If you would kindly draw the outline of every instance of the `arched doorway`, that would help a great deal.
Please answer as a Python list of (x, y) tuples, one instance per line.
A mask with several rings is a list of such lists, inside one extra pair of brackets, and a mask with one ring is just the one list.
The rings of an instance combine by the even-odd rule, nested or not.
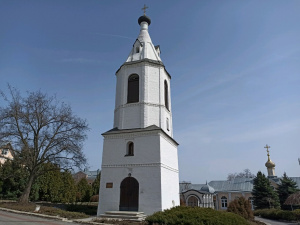
[(199, 206), (199, 202), (198, 198), (194, 196), (190, 196), (188, 199), (188, 206), (194, 207), (198, 207)]
[(120, 201), (119, 210), (122, 211), (138, 211), (139, 191), (139, 184), (137, 180), (135, 178), (131, 177), (127, 177), (121, 182), (120, 189)]

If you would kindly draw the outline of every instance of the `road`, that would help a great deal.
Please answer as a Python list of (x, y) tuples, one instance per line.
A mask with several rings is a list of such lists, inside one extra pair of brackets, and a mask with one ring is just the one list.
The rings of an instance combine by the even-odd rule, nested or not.
[(3, 211), (0, 211), (0, 225), (76, 225), (74, 224), (78, 225), (78, 223), (66, 222), (61, 221), (57, 220), (53, 220), (40, 217), (33, 216), (29, 215), (19, 214)]
[(271, 220), (257, 217), (255, 217), (255, 221), (256, 220), (266, 223), (268, 225), (296, 225), (300, 223), (298, 223), (284, 222)]

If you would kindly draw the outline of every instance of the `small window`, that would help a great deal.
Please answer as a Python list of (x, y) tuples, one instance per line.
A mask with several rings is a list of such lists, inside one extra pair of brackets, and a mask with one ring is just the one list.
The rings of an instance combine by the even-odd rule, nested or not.
[(130, 103), (139, 102), (139, 76), (136, 74), (132, 74), (134, 75), (129, 76), (128, 81), (128, 88), (127, 99), (127, 103)]
[(164, 82), (164, 92), (165, 102), (165, 106), (169, 111), (169, 102), (168, 89), (168, 85), (166, 79)]
[(136, 47), (136, 53), (139, 53), (140, 48), (138, 47)]
[(8, 154), (8, 149), (2, 149), (2, 155), (4, 155)]
[(169, 125), (169, 118), (167, 118), (166, 121), (166, 125), (168, 132), (170, 130)]
[(248, 201), (249, 201), (251, 205), (251, 209), (254, 210), (254, 202), (253, 197), (249, 197)]
[(124, 156), (134, 156), (134, 143), (132, 142), (128, 142), (126, 151), (126, 155)]
[(221, 208), (226, 209), (227, 207), (227, 199), (224, 195), (222, 198), (221, 196)]

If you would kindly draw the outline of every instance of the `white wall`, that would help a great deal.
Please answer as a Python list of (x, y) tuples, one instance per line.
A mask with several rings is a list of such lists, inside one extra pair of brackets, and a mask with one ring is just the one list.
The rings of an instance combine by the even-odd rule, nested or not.
[[(179, 190), (178, 167), (178, 163), (174, 163), (177, 159), (177, 147), (171, 142), (167, 141), (168, 137), (160, 131), (155, 131), (126, 133), (105, 135), (103, 150), (101, 178), (99, 199), (98, 216), (106, 211), (118, 211), (120, 198), (120, 184), (124, 178), (128, 177), (130, 173), (139, 183), (139, 210), (148, 215), (153, 213), (173, 206), (173, 200), (175, 205), (179, 205)], [(134, 144), (134, 156), (125, 156), (126, 152), (126, 143), (131, 140)], [(113, 188), (106, 188), (106, 183), (113, 183)]]
[[(121, 129), (144, 128), (153, 125), (160, 127), (172, 137), (173, 135), (171, 105), (171, 97), (170, 78), (167, 74), (163, 66), (160, 65), (150, 64), (146, 62), (140, 62), (132, 65), (123, 65), (116, 75), (117, 79), (115, 112), (114, 121), (114, 127)], [(132, 74), (139, 74), (139, 103), (131, 103), (127, 104), (127, 97), (128, 77)], [(169, 96), (169, 110), (166, 110), (164, 98), (164, 83), (165, 79), (168, 83)], [(166, 123), (166, 118), (169, 118), (169, 130), (167, 130)]]

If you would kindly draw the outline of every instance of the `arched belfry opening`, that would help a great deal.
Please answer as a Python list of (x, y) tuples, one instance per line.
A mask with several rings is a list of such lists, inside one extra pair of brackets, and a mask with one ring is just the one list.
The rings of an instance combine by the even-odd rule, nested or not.
[(120, 189), (120, 201), (119, 210), (122, 211), (138, 211), (139, 195), (139, 184), (137, 180), (135, 178), (131, 177), (127, 177), (121, 182)]
[(169, 100), (168, 91), (169, 93), (168, 88), (168, 84), (166, 80), (164, 82), (164, 92), (165, 102), (165, 106), (169, 111)]
[(127, 99), (127, 103), (132, 103), (139, 102), (139, 76), (137, 74), (133, 74), (129, 76), (128, 81), (128, 88)]

